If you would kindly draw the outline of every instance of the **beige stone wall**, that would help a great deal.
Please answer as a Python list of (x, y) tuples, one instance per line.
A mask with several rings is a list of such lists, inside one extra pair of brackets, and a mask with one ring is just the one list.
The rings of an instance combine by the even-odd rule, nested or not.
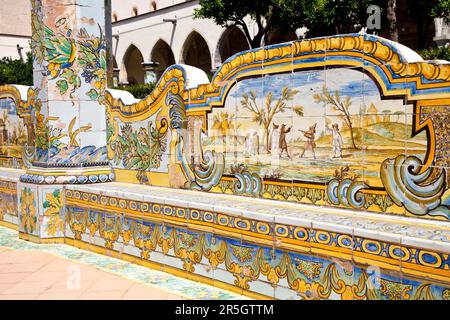
[(25, 52), (29, 51), (29, 38), (31, 35), (30, 8), (30, 0), (1, 0), (0, 17), (0, 58), (5, 57), (11, 57), (15, 59), (19, 59), (19, 54), (17, 49), (17, 45), (23, 47), (22, 53), (24, 58), (26, 57)]
[(0, 34), (5, 34), (21, 36), (31, 36), (30, 4), (30, 0), (1, 0), (0, 17)]
[(119, 21), (131, 17), (135, 16), (133, 9), (135, 6), (139, 15), (155, 11), (153, 4), (155, 4), (157, 10), (172, 6), (180, 3), (193, 1), (191, 0), (112, 0), (112, 15), (116, 14)]

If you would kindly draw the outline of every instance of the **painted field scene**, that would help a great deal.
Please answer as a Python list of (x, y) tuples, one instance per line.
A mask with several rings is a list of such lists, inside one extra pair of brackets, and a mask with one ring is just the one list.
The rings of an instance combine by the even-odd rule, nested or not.
[(236, 84), (231, 90), (223, 108), (214, 108), (207, 118), (207, 133), (202, 137), (203, 150), (214, 150), (225, 154), (226, 174), (233, 174), (238, 167), (259, 174), (262, 178), (269, 179), (315, 182), (326, 182), (343, 172), (349, 177), (365, 181), (372, 186), (381, 186), (379, 173), (381, 164), (384, 160), (402, 154), (415, 155), (423, 160), (427, 149), (427, 137), (425, 131), (413, 136), (413, 106), (404, 104), (402, 99), (382, 99), (377, 87), (373, 80), (359, 70), (347, 69), (330, 69), (318, 71), (309, 71), (247, 79)]
[(22, 164), (22, 159), (23, 147), (30, 142), (28, 138), (28, 132), (29, 130), (32, 136), (33, 124), (29, 122), (25, 123), (23, 119), (18, 116), (15, 103), (11, 98), (0, 98), (0, 163), (5, 166), (10, 167), (20, 167)]

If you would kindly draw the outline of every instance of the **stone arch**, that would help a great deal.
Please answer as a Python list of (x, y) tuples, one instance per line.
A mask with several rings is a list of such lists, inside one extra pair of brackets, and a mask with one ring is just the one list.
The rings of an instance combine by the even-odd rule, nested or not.
[(243, 32), (240, 28), (236, 26), (225, 30), (222, 34), (218, 42), (215, 53), (215, 66), (217, 67), (221, 65), (224, 61), (236, 53), (250, 49), (248, 41)]
[(145, 73), (143, 69), (142, 64), (144, 61), (143, 56), (141, 52), (135, 45), (131, 44), (128, 48), (124, 56), (123, 61), (127, 76), (127, 82), (130, 84), (143, 84), (145, 77)]
[(203, 70), (206, 74), (211, 74), (212, 64), (211, 58), (211, 54), (207, 43), (203, 37), (196, 31), (192, 31), (188, 36), (185, 41), (183, 45), (182, 53), (180, 61), (185, 64), (193, 66)]
[(154, 46), (151, 52), (151, 61), (160, 63), (156, 69), (157, 79), (159, 79), (165, 70), (171, 65), (175, 64), (175, 60), (173, 52), (170, 46), (163, 40), (159, 39)]

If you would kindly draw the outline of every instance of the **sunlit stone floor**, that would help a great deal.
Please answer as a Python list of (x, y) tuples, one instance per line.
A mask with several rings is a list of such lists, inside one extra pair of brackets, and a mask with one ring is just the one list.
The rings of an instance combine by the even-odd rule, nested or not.
[(11, 299), (110, 299), (232, 299), (246, 299), (245, 297), (207, 285), (195, 282), (112, 258), (60, 244), (35, 244), (18, 239), (17, 232), (0, 226), (0, 300)]

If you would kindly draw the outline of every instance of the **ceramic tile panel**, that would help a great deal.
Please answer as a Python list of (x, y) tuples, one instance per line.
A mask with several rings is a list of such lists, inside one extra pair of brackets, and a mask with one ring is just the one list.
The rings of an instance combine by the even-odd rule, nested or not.
[(325, 66), (326, 54), (327, 47), (326, 46), (326, 38), (312, 38), (302, 41), (293, 41), (292, 46), (293, 70), (299, 70), (309, 68), (316, 68), (320, 69)]
[(313, 96), (315, 103), (321, 105), (325, 108), (325, 115), (330, 116), (341, 116), (349, 125), (354, 122), (353, 119), (364, 111), (363, 105), (364, 103), (364, 92), (365, 88), (363, 68), (341, 68), (327, 67), (325, 70), (326, 73), (325, 86), (322, 87), (320, 92), (315, 93)]
[[(242, 246), (241, 239), (228, 239), (225, 237), (215, 235), (214, 240), (211, 244), (212, 245), (211, 249), (216, 260), (214, 264), (218, 263), (213, 273), (215, 286), (219, 286), (224, 283), (235, 287), (234, 290), (241, 295), (247, 287), (248, 277), (251, 272), (250, 268), (244, 268), (239, 260), (240, 258), (247, 260), (249, 252), (251, 248)], [(241, 257), (237, 259), (236, 255)]]
[(29, 118), (25, 119), (19, 116), (19, 112), (18, 107), (12, 98), (5, 97), (0, 99), (0, 161), (1, 165), (5, 167), (20, 168), (24, 166), (23, 159), (23, 152), (27, 145), (31, 147), (35, 144), (33, 140), (34, 130), (32, 122)]
[(89, 102), (84, 102), (79, 104), (79, 119), (81, 127), (85, 126), (89, 126), (92, 131), (101, 131), (106, 130), (106, 119), (105, 115), (104, 106), (98, 104), (98, 103), (91, 101), (87, 101)]
[(18, 227), (19, 231), (27, 235), (35, 236), (39, 236), (40, 232), (39, 206), (39, 202), (38, 191), (37, 186), (33, 185), (23, 184), (18, 187), (18, 218), (19, 225)]
[[(413, 76), (412, 62), (405, 63), (401, 50), (373, 36), (341, 36), (327, 39), (321, 38), (290, 43), (290, 50), (284, 45), (271, 46), (245, 53), (245, 70), (237, 63), (234, 75), (228, 64), (216, 80), (223, 76), (224, 82), (214, 82), (218, 87), (200, 86), (181, 94), (189, 114), (188, 118), (203, 117), (207, 120), (199, 142), (205, 154), (204, 163), (196, 167), (191, 164), (193, 155), (183, 158), (180, 153), (172, 154), (170, 159), (178, 161), (180, 170), (173, 166), (174, 178), (181, 170), (188, 178), (184, 186), (206, 191), (235, 194), (235, 172), (246, 170), (259, 176), (262, 189), (252, 195), (283, 200), (333, 205), (379, 212), (400, 213), (401, 200), (387, 198), (396, 196), (389, 187), (386, 191), (378, 190), (393, 181), (388, 172), (394, 159), (405, 153), (410, 142), (420, 149), (425, 145), (424, 134), (417, 133), (414, 137), (408, 137), (408, 131), (412, 130), (410, 111), (414, 106)], [(292, 154), (292, 161), (282, 158), (277, 164), (268, 157), (268, 141), (273, 143), (274, 125), (281, 126), (277, 122), (292, 123), (292, 132), (286, 135), (287, 151)], [(344, 188), (348, 183), (352, 183), (352, 194), (365, 198), (362, 204), (357, 201), (338, 201), (330, 196), (335, 188)], [(333, 151), (332, 134), (324, 132), (327, 125), (332, 128), (337, 127), (343, 139), (335, 147), (338, 156), (333, 159), (326, 159)], [(300, 140), (295, 129), (306, 131), (316, 123), (316, 135), (306, 149), (307, 140)], [(212, 143), (216, 139), (216, 127), (226, 131), (232, 131), (231, 141), (222, 141), (220, 146)], [(304, 149), (312, 154), (313, 159), (299, 169), (297, 156)], [(355, 177), (344, 176), (346, 168), (357, 164), (358, 181), (349, 181)], [(270, 119), (264, 116), (262, 105), (272, 110), (276, 105), (284, 107), (278, 112), (272, 112)], [(386, 57), (378, 52), (377, 40), (381, 47), (395, 54)], [(207, 182), (199, 178), (210, 171)], [(318, 159), (314, 159), (313, 150), (318, 152)], [(339, 158), (339, 148), (343, 150), (342, 159)], [(175, 185), (183, 185), (181, 177)], [(275, 103), (277, 97), (281, 97), (280, 103)], [(292, 70), (288, 69), (292, 57)], [(286, 170), (291, 172), (293, 176), (288, 176)], [(201, 154), (199, 147), (195, 154)], [(388, 205), (389, 201), (398, 205)], [(309, 147), (314, 142), (315, 148)]]
[[(20, 184), (17, 196), (20, 232), (44, 238), (65, 236), (77, 245), (123, 257), (127, 255), (139, 262), (194, 279), (199, 276), (216, 285), (226, 285), (241, 293), (251, 292), (269, 297), (303, 299), (381, 299), (444, 298), (448, 281), (444, 267), (448, 246), (448, 236), (442, 224), (449, 219), (449, 204), (446, 123), (448, 107), (444, 67), (415, 61), (411, 52), (372, 35), (354, 35), (312, 39), (254, 49), (238, 55), (218, 71), (214, 83), (187, 89), (192, 83), (201, 82), (180, 66), (170, 68), (152, 94), (144, 100), (128, 105), (105, 94), (105, 50), (102, 44), (103, 9), (90, 0), (61, 4), (43, 1), (49, 10), (43, 13), (35, 8), (34, 41), (36, 90), (29, 90), (28, 101), (2, 102), (4, 129), (0, 134), (1, 158), (19, 158), (24, 142), (36, 141), (36, 159), (55, 165), (110, 161), (118, 180), (136, 185), (114, 184), (66, 189), (66, 200), (58, 193), (61, 187)], [(35, 124), (26, 126), (26, 134), (19, 132), (19, 126), (31, 105), (35, 111)], [(46, 57), (36, 54), (43, 43), (43, 30), (47, 30), (47, 42), (65, 44), (49, 49)], [(56, 222), (55, 218), (66, 220), (65, 230)], [(169, 187), (173, 189), (153, 188), (147, 185)], [(271, 200), (292, 201), (295, 205)], [(65, 200), (67, 215), (62, 215)], [(41, 181), (51, 182), (51, 176)]]
[(292, 42), (287, 42), (278, 44), (270, 45), (264, 47), (264, 58), (262, 62), (262, 70), (263, 74), (268, 74), (276, 72), (289, 72), (293, 69), (293, 65)]
[(44, 188), (39, 190), (40, 201), (39, 202), (42, 207), (38, 210), (42, 210), (40, 219), (41, 223), (40, 228), (40, 238), (60, 238), (64, 237), (65, 231), (65, 224), (63, 192), (62, 188), (58, 187)]
[[(32, 46), (34, 54), (36, 97), (36, 113), (37, 160), (46, 162), (71, 163), (75, 158), (80, 162), (95, 162), (95, 157), (104, 151), (100, 149), (94, 151), (78, 148), (79, 143), (77, 135), (88, 130), (100, 131), (104, 129), (103, 121), (105, 112), (101, 106), (95, 114), (92, 104), (99, 106), (104, 100), (104, 91), (106, 84), (106, 53), (103, 43), (103, 32), (99, 27), (104, 25), (104, 16), (103, 7), (93, 7), (91, 3), (87, 6), (68, 1), (63, 3), (50, 1), (38, 2), (33, 1), (32, 20), (33, 29)], [(80, 105), (91, 105), (90, 114), (91, 122), (87, 120), (80, 123)], [(106, 137), (99, 143), (103, 148), (106, 143)], [(99, 119), (99, 126), (96, 122), (92, 128), (92, 122)], [(51, 127), (50, 132), (46, 129), (47, 124)], [(55, 128), (55, 121), (60, 121)], [(92, 154), (93, 158), (88, 157)]]

